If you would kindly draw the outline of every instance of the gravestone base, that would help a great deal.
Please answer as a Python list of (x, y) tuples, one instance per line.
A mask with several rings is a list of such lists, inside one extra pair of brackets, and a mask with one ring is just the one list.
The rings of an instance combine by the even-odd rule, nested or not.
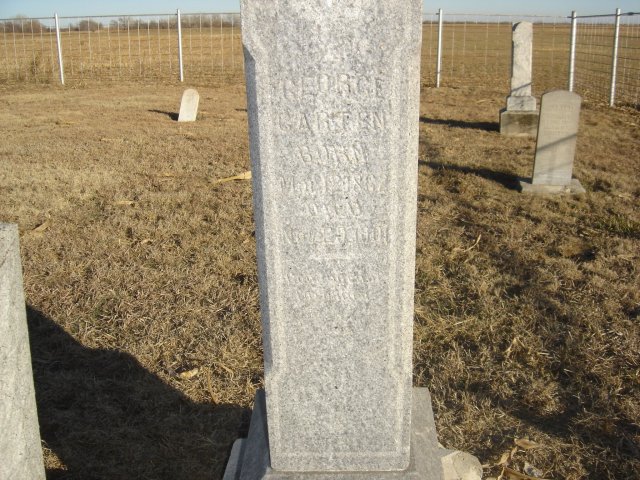
[(506, 136), (529, 137), (536, 137), (539, 117), (538, 111), (512, 111), (504, 109), (500, 111), (500, 133)]
[(519, 188), (521, 193), (534, 194), (570, 194), (577, 195), (586, 193), (586, 191), (581, 184), (579, 180), (574, 178), (568, 185), (556, 185), (536, 184), (532, 184), (531, 179), (519, 179)]
[(479, 480), (483, 477), (481, 463), (474, 457), (466, 453), (445, 449), (438, 443), (430, 396), (427, 388), (415, 388), (413, 392), (412, 411), (411, 456), (409, 469), (402, 471), (376, 472), (372, 471), (346, 472), (291, 472), (275, 471), (269, 467), (270, 463), (267, 433), (267, 421), (264, 391), (257, 391), (248, 438), (238, 440), (234, 443), (223, 480), (406, 480)]

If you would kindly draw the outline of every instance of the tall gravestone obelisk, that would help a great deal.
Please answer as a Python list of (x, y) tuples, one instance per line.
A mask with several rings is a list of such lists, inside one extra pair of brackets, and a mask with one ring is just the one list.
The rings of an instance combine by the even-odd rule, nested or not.
[(477, 460), (439, 448), (427, 389), (412, 390), (412, 338), (415, 254), (421, 26), (421, 0), (241, 0), (254, 202), (265, 368), (265, 395), (258, 393), (248, 438), (235, 444), (225, 479), (365, 479), (444, 479), (443, 463), (478, 470)]
[(45, 480), (45, 474), (35, 398), (22, 278), (18, 230), (17, 225), (0, 223), (0, 479), (12, 479)]
[(533, 48), (533, 24), (529, 22), (520, 22), (513, 25), (512, 34), (512, 52), (511, 85), (510, 94), (507, 98), (507, 107), (500, 112), (500, 133), (508, 136), (535, 136), (538, 120), (538, 115), (536, 103), (536, 99), (532, 94), (532, 70)]

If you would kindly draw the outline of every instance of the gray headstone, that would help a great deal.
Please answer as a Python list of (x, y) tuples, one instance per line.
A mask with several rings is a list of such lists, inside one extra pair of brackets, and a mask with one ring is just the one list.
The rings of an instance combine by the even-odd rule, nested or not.
[(559, 90), (546, 93), (542, 97), (532, 182), (521, 181), (522, 191), (528, 193), (585, 193), (578, 180), (572, 178), (573, 164), (574, 162), (581, 104), (581, 96), (568, 91)]
[(581, 104), (581, 97), (573, 92), (559, 90), (547, 93), (542, 96), (532, 184), (567, 185), (571, 182), (575, 154)]
[(520, 22), (513, 25), (512, 42), (512, 60), (511, 83), (511, 90), (510, 95), (507, 99), (507, 111), (525, 111), (536, 110), (536, 99), (532, 95), (532, 68), (533, 46), (533, 25), (529, 22)]
[(18, 232), (17, 225), (0, 224), (0, 479), (24, 479), (35, 480), (44, 479), (45, 475), (35, 399), (22, 279)]
[[(250, 432), (244, 451), (240, 479), (260, 479), (437, 478), (442, 469), (438, 452), (416, 453), (427, 457), (420, 473), (411, 462), (412, 429), (426, 436), (426, 420), (418, 415), (412, 425), (412, 344), (421, 30), (421, 0), (349, 0), (241, 0), (249, 120), (258, 265), (265, 362), (266, 416), (257, 403)], [(434, 435), (426, 444), (438, 446)]]
[(180, 110), (178, 120), (180, 122), (191, 122), (196, 120), (198, 111), (199, 101), (199, 96), (198, 92), (194, 89), (187, 89), (183, 94), (181, 102)]

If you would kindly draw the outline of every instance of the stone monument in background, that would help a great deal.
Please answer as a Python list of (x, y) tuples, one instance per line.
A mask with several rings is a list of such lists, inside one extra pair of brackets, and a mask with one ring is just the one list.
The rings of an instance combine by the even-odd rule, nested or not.
[(178, 122), (191, 122), (196, 121), (197, 117), (199, 102), (199, 93), (194, 89), (188, 89), (184, 91), (182, 98), (178, 120)]
[(333, 480), (364, 479), (480, 479), (480, 462), (467, 454), (445, 450), (438, 445), (428, 390), (412, 388), (412, 345), (420, 84), (421, 0), (296, 0), (241, 0), (247, 92), (265, 370), (265, 392), (257, 395), (248, 438), (235, 443), (224, 479)]
[(0, 224), (0, 479), (44, 480), (45, 476), (35, 397), (22, 277), (18, 230), (17, 225)]
[(507, 98), (507, 107), (500, 112), (500, 133), (509, 136), (535, 136), (538, 119), (538, 114), (536, 104), (536, 98), (532, 96), (532, 67), (533, 45), (533, 25), (529, 22), (520, 22), (513, 25), (512, 45), (511, 93)]
[(585, 193), (584, 189), (577, 179), (572, 178), (573, 165), (575, 156), (581, 104), (581, 96), (568, 91), (559, 90), (546, 93), (542, 97), (532, 180), (520, 180), (521, 191), (525, 193), (572, 193), (576, 194)]

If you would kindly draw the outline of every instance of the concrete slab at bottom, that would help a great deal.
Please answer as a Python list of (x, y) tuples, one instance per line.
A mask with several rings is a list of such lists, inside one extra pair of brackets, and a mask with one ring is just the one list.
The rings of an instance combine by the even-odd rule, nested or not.
[(483, 477), (481, 463), (474, 457), (465, 453), (446, 449), (438, 444), (429, 391), (425, 388), (414, 388), (413, 393), (413, 413), (411, 444), (411, 462), (409, 468), (403, 471), (387, 472), (284, 472), (271, 470), (268, 446), (266, 408), (264, 391), (257, 391), (248, 438), (237, 440), (234, 444), (223, 480), (406, 480), (479, 480)]
[(528, 137), (537, 137), (537, 132), (539, 115), (537, 111), (510, 111), (503, 109), (500, 113), (500, 133), (505, 136)]
[(574, 195), (585, 194), (586, 192), (579, 180), (574, 178), (569, 185), (554, 185), (532, 184), (530, 179), (519, 179), (519, 186), (521, 193), (534, 194), (570, 194)]

